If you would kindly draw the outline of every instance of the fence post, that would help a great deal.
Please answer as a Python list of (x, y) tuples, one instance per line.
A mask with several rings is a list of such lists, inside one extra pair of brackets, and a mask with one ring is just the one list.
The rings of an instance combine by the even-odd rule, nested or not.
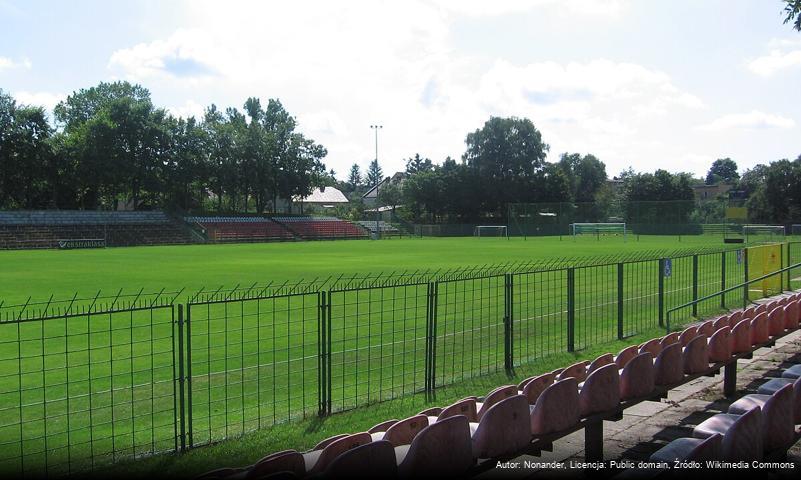
[(664, 327), (664, 277), (665, 259), (661, 257), (658, 261), (658, 323), (659, 327)]
[[(699, 262), (697, 253), (692, 256), (692, 300), (695, 302), (698, 298), (698, 266)], [(692, 308), (692, 313), (693, 317), (697, 317), (698, 315), (697, 303), (693, 303)]]
[(179, 392), (179, 425), (180, 431), (179, 435), (180, 445), (180, 452), (186, 451), (186, 436), (185, 397), (184, 355), (184, 305), (179, 303), (178, 308), (178, 358), (179, 370), (178, 374)]
[(434, 392), (435, 388), (436, 360), (436, 328), (437, 306), (437, 292), (438, 288), (436, 282), (428, 282), (427, 305), (426, 353), (425, 368), (425, 391), (427, 400), (433, 400), (435, 396)]
[(721, 292), (725, 292), (721, 294), (721, 303), (720, 308), (726, 310), (726, 303), (725, 299), (726, 295), (725, 291), (726, 287), (726, 251), (721, 252)]
[(749, 299), (749, 286), (748, 282), (749, 278), (749, 271), (748, 264), (749, 266), (748, 257), (748, 253), (749, 249), (747, 247), (743, 249), (744, 277), (743, 290), (743, 310), (747, 307)]
[(623, 323), (624, 317), (624, 265), (621, 261), (617, 266), (617, 318), (617, 338), (621, 341), (624, 337), (624, 327)]
[[(792, 264), (791, 251), (791, 243), (787, 241), (787, 267), (791, 266)], [(792, 290), (791, 285), (791, 269), (788, 268), (787, 272), (787, 281), (786, 288), (787, 292)]]
[(186, 372), (185, 376), (186, 394), (186, 411), (187, 445), (190, 449), (193, 445), (193, 409), (192, 386), (192, 360), (191, 362), (192, 350), (191, 319), (191, 304), (187, 302), (186, 309), (185, 322), (186, 336), (185, 341), (186, 363), (185, 368)]
[[(785, 265), (784, 264), (784, 250), (783, 245), (780, 245), (780, 269), (783, 269)], [(780, 285), (780, 293), (784, 293), (784, 272), (780, 272), (780, 277), (779, 281)]]
[(568, 297), (567, 326), (567, 352), (575, 352), (575, 271), (573, 267), (567, 268), (567, 293)]
[(505, 286), (504, 284), (505, 298), (504, 333), (504, 347), (505, 351), (504, 360), (506, 373), (510, 376), (514, 376), (513, 349), (513, 274), (507, 273), (505, 276)]
[(318, 416), (325, 416), (327, 407), (327, 383), (328, 379), (327, 374), (327, 318), (327, 295), (324, 290), (318, 293)]

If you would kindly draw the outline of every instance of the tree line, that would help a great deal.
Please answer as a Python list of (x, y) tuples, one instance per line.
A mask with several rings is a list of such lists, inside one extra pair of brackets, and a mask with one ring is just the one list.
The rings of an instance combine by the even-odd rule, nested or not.
[(262, 211), (273, 208), (278, 200), (308, 195), (327, 173), (322, 162), (327, 149), (297, 131), (297, 122), (277, 99), (270, 99), (264, 107), (258, 98), (247, 98), (242, 109), (209, 106), (201, 119), (176, 117), (155, 106), (147, 89), (127, 82), (112, 82), (74, 92), (54, 108), (52, 126), (43, 107), (20, 105), (9, 95), (0, 90), (0, 208), (11, 209), (57, 208), (66, 209), (115, 209), (123, 202), (130, 208), (176, 207), (187, 210), (212, 208), (222, 212)]

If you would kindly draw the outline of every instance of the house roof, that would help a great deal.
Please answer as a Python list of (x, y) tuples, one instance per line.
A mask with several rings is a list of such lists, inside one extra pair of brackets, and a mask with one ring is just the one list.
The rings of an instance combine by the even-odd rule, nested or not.
[(330, 186), (322, 188), (315, 188), (313, 192), (309, 196), (302, 198), (296, 198), (296, 201), (301, 201), (305, 203), (318, 203), (335, 204), (348, 203), (348, 200), (342, 192), (336, 188)]

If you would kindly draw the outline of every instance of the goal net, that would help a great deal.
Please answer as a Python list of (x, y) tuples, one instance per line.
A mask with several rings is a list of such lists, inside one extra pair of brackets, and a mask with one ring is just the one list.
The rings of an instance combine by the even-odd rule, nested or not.
[(503, 225), (477, 225), (474, 230), (474, 236), (479, 237), (508, 237), (508, 233), (507, 226)]
[(747, 242), (761, 242), (782, 241), (786, 234), (784, 225), (743, 225), (742, 232)]
[(592, 235), (597, 237), (604, 236), (621, 236), (625, 239), (627, 231), (626, 223), (575, 223), (571, 225), (571, 232), (574, 237), (582, 235)]

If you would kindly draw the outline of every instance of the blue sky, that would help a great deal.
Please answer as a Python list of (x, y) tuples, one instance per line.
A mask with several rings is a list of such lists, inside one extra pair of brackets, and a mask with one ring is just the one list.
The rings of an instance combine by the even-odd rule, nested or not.
[(417, 152), (439, 163), (448, 155), (458, 159), (464, 151), (465, 134), (480, 127), (490, 115), (529, 117), (542, 132), (553, 161), (563, 152), (593, 153), (606, 163), (611, 176), (628, 167), (648, 171), (658, 168), (703, 174), (714, 159), (729, 156), (742, 168), (801, 154), (801, 34), (784, 25), (780, 0), (485, 0), (327, 1), (83, 1), (59, 2), (0, 0), (0, 88), (23, 102), (51, 107), (71, 92), (104, 81), (126, 79), (149, 87), (155, 102), (178, 115), (200, 115), (208, 104), (241, 107), (247, 97), (279, 98), (298, 120), (302, 131), (329, 148), (326, 164), (343, 178), (352, 162), (365, 167), (375, 154), (371, 124), (380, 123), (379, 159), (386, 173), (402, 169), (406, 158)]

